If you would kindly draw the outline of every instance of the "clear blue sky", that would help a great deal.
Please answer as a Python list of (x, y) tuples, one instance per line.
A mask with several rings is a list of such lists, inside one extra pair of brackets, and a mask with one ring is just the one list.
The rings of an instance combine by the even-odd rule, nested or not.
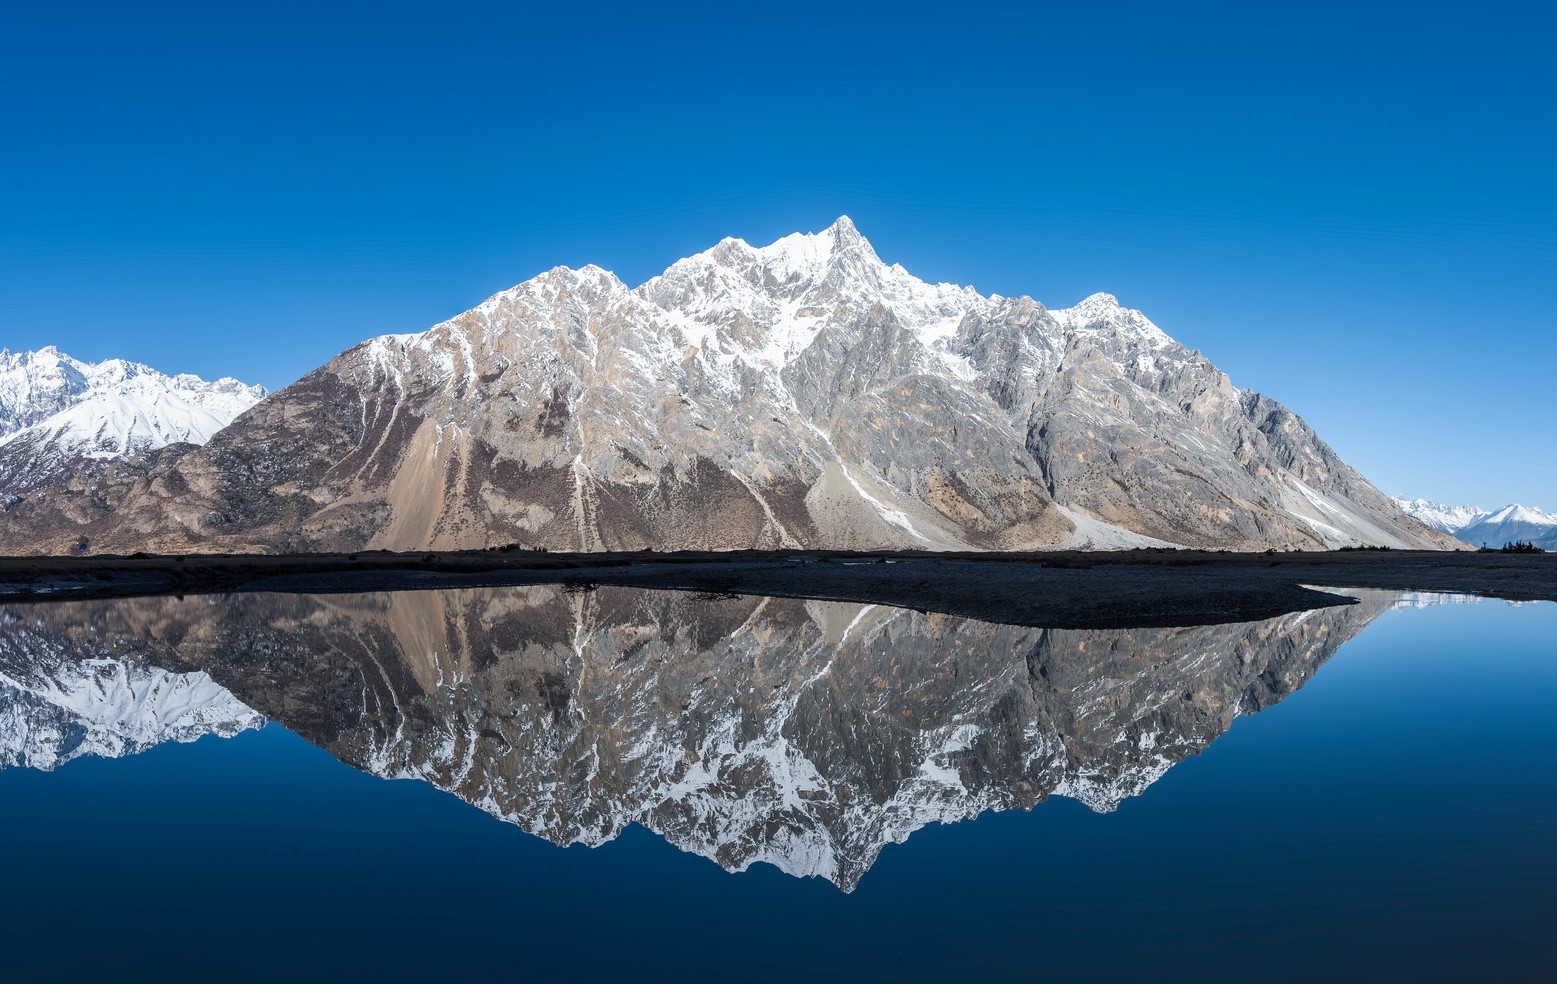
[(844, 11), (831, 4), (587, 5), (315, 3), (10, 4), (0, 49), (0, 343), (15, 349), (54, 344), (82, 358), (124, 356), (164, 368), (283, 385), (366, 336), (422, 329), (550, 266), (600, 263), (633, 284), (728, 234), (759, 243), (849, 214), (882, 255), (921, 276), (1064, 306), (1106, 289), (1249, 386), (1288, 403), (1384, 490), (1495, 505), (1514, 499), (1557, 508), (1557, 354), (1550, 293), (1557, 282), (1557, 21), (1547, 4), (1291, 4), (884, 4)]

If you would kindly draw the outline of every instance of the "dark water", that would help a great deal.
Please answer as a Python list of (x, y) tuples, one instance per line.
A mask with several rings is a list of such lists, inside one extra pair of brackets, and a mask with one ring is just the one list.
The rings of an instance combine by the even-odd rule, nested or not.
[(0, 974), (12, 979), (486, 976), (503, 979), (965, 979), (976, 976), (1070, 979), (1550, 979), (1557, 898), (1557, 606), (1488, 602), (1403, 608), (1375, 593), (1359, 605), (1250, 624), (1169, 630), (1043, 632), (896, 610), (601, 589), (588, 594), (509, 589), (369, 597), (165, 599), (9, 608), (0, 619), (0, 835), (8, 846), (0, 908)]

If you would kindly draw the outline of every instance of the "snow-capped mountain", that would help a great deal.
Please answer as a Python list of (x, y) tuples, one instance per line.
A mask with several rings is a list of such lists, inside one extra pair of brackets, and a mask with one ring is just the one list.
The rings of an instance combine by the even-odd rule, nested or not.
[(1283, 406), (1233, 384), (1208, 361), (1105, 293), (1054, 312), (1028, 297), (983, 296), (969, 287), (927, 283), (882, 260), (846, 217), (820, 233), (788, 236), (761, 248), (730, 238), (633, 289), (598, 267), (552, 269), (420, 334), (384, 336), (358, 345), (256, 407), (205, 445), (114, 470), (66, 506), (43, 498), (0, 521), (0, 543), (12, 550), (56, 551), (83, 542), (92, 550), (460, 548), (516, 543), (559, 549), (805, 547), (996, 549), (1170, 544), (1209, 547), (1458, 546), (1403, 514)]
[(225, 378), (210, 382), (188, 374), (170, 376), (139, 364), (116, 358), (93, 364), (77, 360), (50, 346), (39, 351), (14, 353), (0, 349), (0, 502), (29, 490), (61, 484), (98, 462), (125, 458), (176, 443), (201, 444), (266, 395), (264, 388)]
[(1394, 502), (1407, 514), (1433, 529), (1452, 534), (1490, 513), (1476, 505), (1450, 505), (1421, 498), (1407, 499), (1400, 497), (1392, 497)]
[(1433, 528), (1449, 533), (1466, 544), (1499, 548), (1508, 543), (1517, 541), (1530, 542), (1547, 549), (1557, 549), (1557, 516), (1538, 508), (1511, 503), (1493, 512), (1471, 505), (1452, 506), (1421, 499), (1408, 500), (1396, 497), (1396, 501), (1406, 513)]
[(1512, 504), (1480, 517), (1454, 533), (1462, 541), (1475, 546), (1485, 545), (1495, 548), (1514, 542), (1530, 542), (1545, 549), (1557, 549), (1557, 516), (1540, 509), (1516, 504)]

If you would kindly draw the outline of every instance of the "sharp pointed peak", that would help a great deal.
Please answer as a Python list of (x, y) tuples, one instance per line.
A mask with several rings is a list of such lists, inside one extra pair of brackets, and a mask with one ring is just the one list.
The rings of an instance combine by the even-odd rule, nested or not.
[(880, 262), (873, 248), (847, 215), (842, 215), (826, 228), (818, 232), (798, 232), (787, 235), (764, 247), (757, 248), (754, 252), (765, 259), (778, 259), (791, 263), (820, 268), (836, 257), (849, 256), (862, 256), (876, 262)]
[(1102, 291), (1089, 295), (1070, 307), (1049, 309), (1053, 315), (1063, 320), (1071, 320), (1081, 323), (1102, 320), (1117, 321), (1129, 310), (1122, 306), (1114, 295)]
[(849, 216), (841, 215), (824, 231), (816, 235), (816, 238), (827, 243), (831, 252), (864, 252), (875, 258), (874, 247), (859, 230)]
[(840, 216), (829, 226), (826, 231), (833, 234), (835, 238), (849, 237), (863, 239), (862, 235), (850, 217), (845, 214)]

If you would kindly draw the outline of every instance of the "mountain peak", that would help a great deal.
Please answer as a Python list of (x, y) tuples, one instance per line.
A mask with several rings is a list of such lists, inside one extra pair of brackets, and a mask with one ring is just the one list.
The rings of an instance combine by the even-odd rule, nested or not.
[[(847, 279), (862, 275), (877, 277), (886, 267), (846, 214), (821, 231), (789, 233), (764, 246), (754, 246), (743, 239), (728, 236), (710, 248), (673, 263), (665, 272), (637, 288), (662, 306), (685, 305), (689, 288), (695, 294), (713, 288), (716, 292), (742, 294), (771, 278), (781, 282), (817, 282), (835, 273)], [(749, 288), (736, 288), (728, 273), (749, 282)], [(715, 280), (694, 288), (690, 283), (707, 277), (713, 272)]]
[(756, 248), (753, 252), (764, 265), (810, 276), (819, 276), (839, 262), (862, 261), (870, 266), (883, 265), (868, 240), (862, 235), (849, 217), (841, 216), (825, 229), (816, 233), (794, 233), (783, 237), (764, 247)]
[(1511, 503), (1483, 518), (1481, 522), (1487, 524), (1499, 523), (1512, 521), (1542, 524), (1557, 523), (1557, 517), (1538, 508), (1526, 506), (1518, 503)]
[(1421, 498), (1409, 499), (1394, 496), (1394, 501), (1404, 512), (1433, 529), (1452, 535), (1491, 514), (1479, 506), (1470, 504), (1448, 504)]
[(1091, 315), (1103, 315), (1124, 310), (1116, 296), (1105, 292), (1096, 292), (1081, 300), (1070, 310)]
[(569, 291), (581, 291), (590, 296), (597, 296), (603, 292), (625, 291), (628, 287), (612, 272), (592, 263), (577, 268), (561, 265), (554, 267), (517, 286), (488, 299), (488, 304), (518, 291), (524, 291), (536, 285)]
[(1088, 296), (1071, 308), (1051, 310), (1051, 314), (1070, 330), (1086, 337), (1097, 337), (1101, 328), (1102, 335), (1115, 337), (1133, 344), (1141, 344), (1152, 350), (1161, 350), (1176, 347), (1177, 343), (1141, 312), (1122, 305), (1114, 295), (1102, 291)]
[(113, 357), (93, 364), (74, 359), (52, 345), (36, 351), (19, 353), (0, 364), (0, 474), (11, 474), (6, 491), (13, 493), (46, 477), (67, 474), (86, 459), (117, 458), (177, 442), (202, 443), (267, 394), (262, 387), (248, 386), (228, 378), (211, 383), (191, 374), (169, 376), (139, 363)]
[(827, 239), (830, 255), (861, 255), (876, 263), (880, 262), (872, 246), (847, 215), (841, 215), (818, 237)]
[(63, 363), (72, 363), (76, 361), (64, 353), (56, 345), (47, 345), (35, 350), (23, 350), (13, 351), (6, 349), (0, 353), (0, 363), (12, 366), (48, 366)]
[(828, 228), (826, 232), (832, 235), (835, 241), (841, 241), (849, 239), (860, 240), (864, 238), (855, 225), (850, 217), (846, 215), (840, 215)]

